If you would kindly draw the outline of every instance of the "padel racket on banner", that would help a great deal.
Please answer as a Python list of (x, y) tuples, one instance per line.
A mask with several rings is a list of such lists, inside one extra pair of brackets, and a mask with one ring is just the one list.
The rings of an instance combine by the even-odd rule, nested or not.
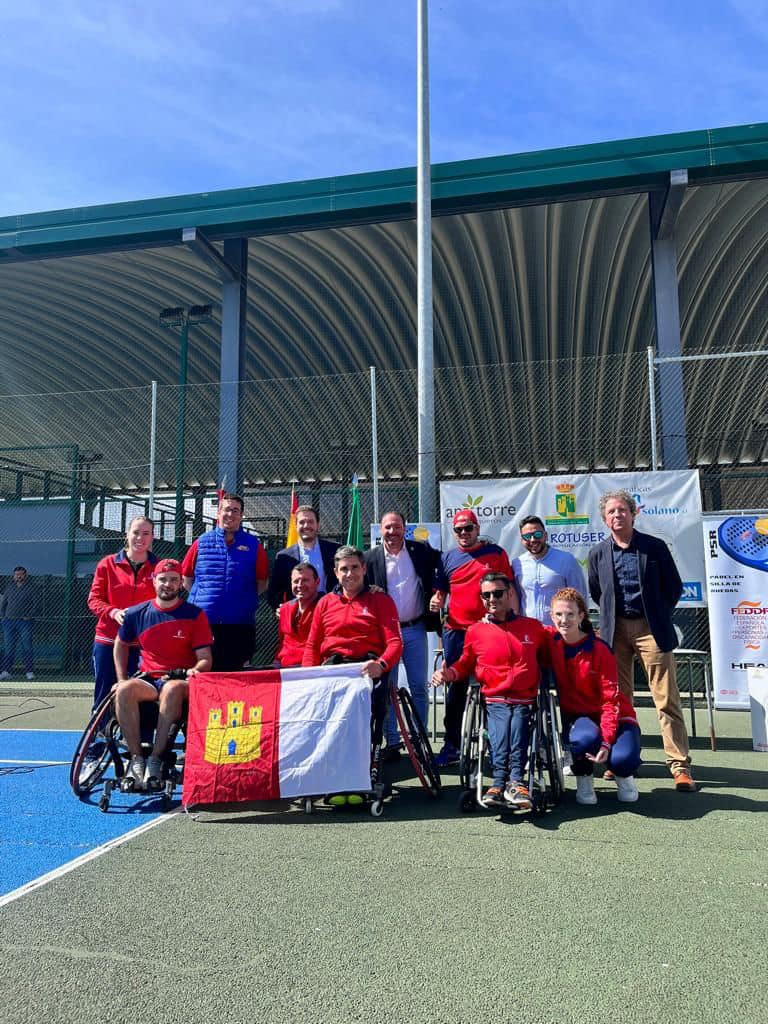
[(768, 518), (758, 518), (742, 516), (727, 519), (718, 528), (718, 538), (722, 550), (737, 562), (748, 567), (768, 572)]

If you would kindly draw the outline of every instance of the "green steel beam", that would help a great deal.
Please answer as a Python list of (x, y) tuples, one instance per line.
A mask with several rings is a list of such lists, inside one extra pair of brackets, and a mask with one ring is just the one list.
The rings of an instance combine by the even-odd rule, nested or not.
[[(413, 167), (364, 174), (0, 218), (0, 263), (181, 244), (183, 228), (199, 227), (211, 238), (264, 235), (415, 217), (416, 181)], [(768, 123), (690, 132), (434, 165), (432, 173), (433, 213), (437, 215), (658, 189), (666, 186), (669, 171), (686, 167), (691, 185), (768, 175)]]

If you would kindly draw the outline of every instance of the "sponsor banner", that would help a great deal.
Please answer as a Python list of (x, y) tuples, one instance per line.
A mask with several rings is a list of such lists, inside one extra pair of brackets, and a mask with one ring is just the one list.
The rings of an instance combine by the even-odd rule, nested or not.
[(715, 706), (719, 709), (749, 710), (750, 704), (748, 674), (750, 669), (768, 667), (768, 512), (733, 515), (705, 515), (703, 522), (704, 545)]
[(183, 806), (287, 798), (370, 789), (371, 716), (370, 681), (360, 675), (359, 664), (234, 673), (204, 673), (191, 679), (183, 796)]
[(518, 524), (526, 515), (535, 514), (545, 521), (550, 545), (571, 552), (586, 570), (589, 549), (609, 535), (599, 513), (599, 498), (606, 491), (625, 489), (634, 496), (639, 508), (636, 527), (665, 541), (670, 549), (685, 586), (680, 604), (690, 607), (705, 607), (704, 566), (701, 538), (701, 502), (698, 470), (605, 473), (499, 480), (450, 481), (440, 483), (441, 523), (444, 549), (456, 545), (452, 530), (452, 517), (461, 508), (473, 508), (480, 523), (481, 535), (501, 545), (513, 559), (522, 555)]
[[(405, 538), (427, 543), (438, 551), (442, 549), (442, 532), (440, 523), (410, 523), (406, 523)], [(369, 528), (372, 547), (381, 544), (381, 530), (380, 523), (372, 523)]]

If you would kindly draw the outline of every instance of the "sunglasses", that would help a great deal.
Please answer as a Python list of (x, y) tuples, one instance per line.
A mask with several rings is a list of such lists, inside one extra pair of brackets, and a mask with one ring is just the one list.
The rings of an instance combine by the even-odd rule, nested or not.
[(475, 524), (468, 524), (470, 525), (458, 526), (454, 527), (454, 532), (458, 534), (465, 533), (471, 533), (475, 528)]
[(521, 534), (521, 540), (524, 542), (529, 542), (533, 540), (539, 540), (543, 538), (544, 534), (544, 530), (537, 530), (529, 533)]
[(480, 595), (483, 602), (488, 603), (492, 598), (500, 601), (508, 591), (504, 589), (494, 589), (496, 590), (482, 592), (482, 590)]

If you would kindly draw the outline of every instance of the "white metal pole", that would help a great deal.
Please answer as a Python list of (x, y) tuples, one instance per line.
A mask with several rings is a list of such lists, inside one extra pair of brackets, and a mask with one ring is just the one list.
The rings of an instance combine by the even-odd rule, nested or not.
[(417, 0), (417, 330), (418, 446), (418, 513), (420, 522), (433, 522), (436, 518), (436, 480), (435, 457), (433, 321), (432, 274), (431, 193), (429, 98), (428, 25), (428, 0)]
[(158, 385), (156, 380), (151, 381), (151, 415), (150, 438), (149, 483), (149, 491), (148, 514), (150, 519), (154, 519), (155, 483), (156, 445), (157, 419), (157, 391)]
[(379, 493), (378, 470), (378, 449), (377, 426), (377, 398), (376, 375), (375, 366), (370, 366), (371, 420), (372, 458), (373, 492), (374, 522), (379, 522)]
[(653, 347), (647, 347), (648, 375), (649, 399), (649, 408), (651, 439), (651, 456), (652, 468), (655, 472), (658, 468), (657, 429), (655, 388), (655, 360)]

